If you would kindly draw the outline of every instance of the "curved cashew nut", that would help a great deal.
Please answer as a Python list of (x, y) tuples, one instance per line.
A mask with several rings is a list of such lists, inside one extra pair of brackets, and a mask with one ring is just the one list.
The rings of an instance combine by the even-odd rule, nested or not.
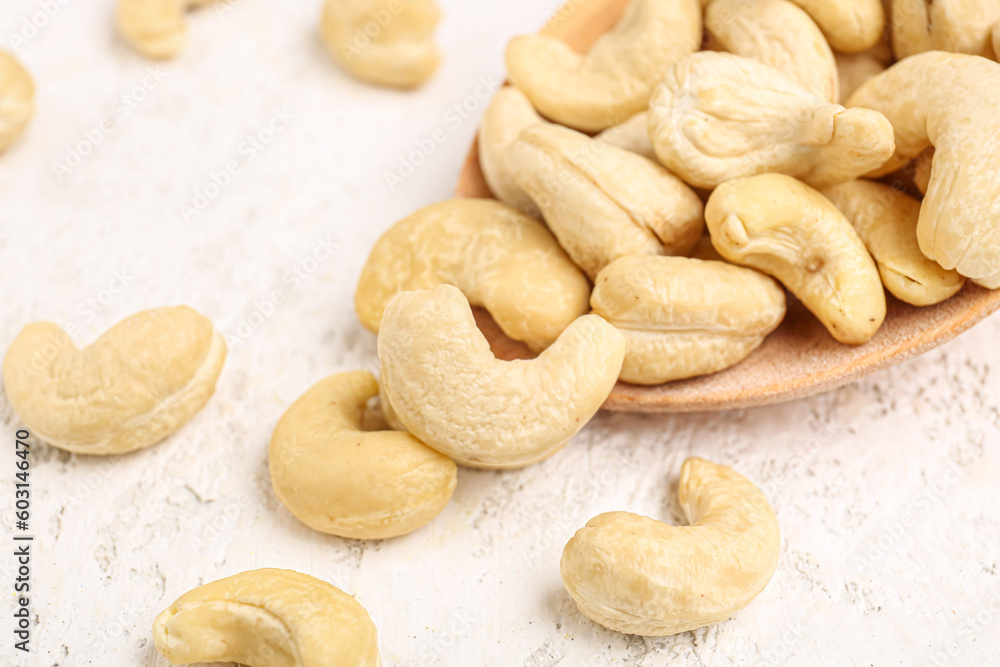
[(60, 326), (50, 322), (29, 323), (13, 341), (4, 359), (3, 376), (8, 397), (19, 418), (41, 439), (66, 451), (103, 455), (128, 453), (157, 443), (181, 427), (199, 411), (212, 395), (226, 355), (226, 343), (207, 318), (187, 307), (169, 307), (144, 311), (122, 320), (81, 352)]
[(714, 246), (727, 260), (757, 269), (777, 278), (813, 312), (837, 341), (850, 344), (864, 343), (876, 333), (886, 316), (886, 303), (883, 288), (875, 264), (852, 225), (836, 207), (820, 193), (788, 176), (777, 174), (766, 174), (727, 182), (713, 192), (706, 207), (706, 218)]
[(514, 176), (507, 151), (516, 140), (523, 129), (536, 123), (545, 122), (520, 90), (513, 86), (503, 86), (495, 95), (483, 116), (477, 138), (480, 162), (484, 178), (491, 191), (499, 200), (530, 217), (539, 218), (537, 208), (531, 199), (518, 184)]
[(380, 85), (406, 89), (420, 86), (435, 72), (440, 60), (440, 54), (433, 41), (433, 35), (440, 18), (440, 12), (434, 0), (328, 0), (325, 4), (321, 21), (321, 33), (328, 50), (344, 67), (359, 78)]
[(156, 617), (153, 624), (153, 638), (157, 651), (173, 664), (233, 662), (252, 667), (375, 667), (381, 666), (376, 629), (367, 612), (355, 599), (325, 581), (291, 570), (259, 568), (209, 583), (187, 592)]
[(706, 9), (705, 26), (726, 51), (772, 66), (825, 100), (838, 102), (838, 76), (834, 55), (823, 34), (805, 11), (789, 0), (714, 0)]
[(624, 122), (604, 130), (594, 137), (596, 139), (640, 155), (652, 161), (657, 160), (649, 133), (648, 124), (648, 111), (642, 111)]
[(811, 16), (825, 36), (831, 48), (844, 53), (855, 53), (874, 46), (882, 37), (885, 26), (885, 11), (881, 0), (793, 0)]
[(371, 373), (359, 371), (331, 376), (317, 383), (291, 406), (278, 423), (270, 443), (269, 466), (273, 487), (278, 498), (301, 521), (315, 530), (344, 537), (363, 539), (381, 539), (410, 533), (426, 524), (441, 512), (449, 501), (456, 486), (456, 467), (453, 461), (429, 448), (408, 433), (396, 431), (364, 432), (361, 427), (366, 401), (378, 394), (378, 385)]
[(921, 251), (946, 269), (956, 269), (959, 273), (988, 288), (1000, 288), (1000, 112), (1000, 65), (975, 56), (939, 52), (927, 52), (906, 58), (864, 84), (849, 100), (848, 104), (877, 110), (888, 118), (895, 130), (896, 148), (894, 158), (871, 175), (881, 175), (902, 167), (932, 144), (935, 149), (926, 196), (921, 207), (917, 231)]
[(131, 46), (143, 56), (154, 59), (168, 59), (177, 55), (186, 43), (187, 31), (185, 20), (186, 12), (212, 3), (217, 0), (119, 0), (117, 18), (119, 29)]
[(613, 30), (601, 36), (586, 54), (581, 55), (556, 38), (541, 35), (517, 37), (510, 42), (505, 56), (510, 80), (521, 89), (539, 112), (555, 122), (584, 131), (597, 132), (622, 121), (647, 108), (650, 92), (665, 70), (677, 59), (698, 49), (702, 37), (701, 10), (697, 0), (633, 0)]
[(454, 286), (442, 285), (435, 289), (398, 294), (387, 306), (377, 342), (385, 394), (400, 421), (421, 441), (464, 465), (486, 468), (515, 468), (542, 460), (559, 449), (588, 422), (608, 396), (621, 370), (625, 342), (620, 332), (597, 315), (584, 315), (571, 324), (552, 345), (533, 360), (502, 361), (495, 358), (476, 325), (466, 297)]
[(653, 93), (650, 101), (649, 130), (658, 158), (669, 169), (695, 187), (713, 188), (730, 179), (775, 171), (797, 177), (818, 188), (853, 179), (881, 166), (893, 152), (893, 128), (881, 114), (867, 109), (848, 109), (821, 99), (772, 67), (728, 53), (701, 52), (680, 60)]
[(781, 323), (786, 311), (784, 290), (772, 279), (754, 270), (717, 262), (680, 257), (646, 256), (629, 256), (616, 259), (598, 274), (591, 300), (593, 311), (615, 325), (625, 336), (627, 345), (620, 380), (638, 384), (656, 384), (716, 372), (738, 363), (759, 346), (767, 335)]
[(703, 231), (703, 205), (695, 193), (684, 183), (657, 163), (634, 153), (553, 124), (538, 124), (525, 129), (510, 150), (510, 160), (519, 183), (540, 208), (549, 227), (573, 261), (592, 278), (608, 263), (618, 257), (630, 254), (684, 254), (694, 246)]
[(1000, 57), (993, 47), (991, 33), (1000, 22), (1000, 4), (992, 0), (892, 0), (892, 42), (896, 57), (900, 60), (919, 53), (936, 50), (995, 58)]
[(924, 256), (919, 248), (916, 231), (921, 202), (884, 184), (871, 181), (857, 180), (831, 187), (821, 191), (851, 222), (875, 261), (883, 283), (890, 293), (906, 303), (918, 306), (931, 305), (943, 301), (958, 292), (964, 284), (964, 279), (957, 272), (946, 270)]
[(21, 134), (34, 113), (34, 84), (29, 74), (13, 56), (4, 51), (0, 51), (0, 154), (6, 151)]
[(584, 616), (614, 631), (637, 635), (668, 636), (723, 621), (748, 605), (767, 586), (777, 566), (781, 545), (778, 521), (765, 496), (752, 482), (728, 467), (694, 457), (687, 459), (680, 470), (679, 499), (689, 526), (678, 527), (628, 512), (608, 512), (591, 519), (565, 546), (560, 565), (563, 583)]
[(496, 201), (481, 199), (455, 199), (427, 206), (399, 222), (383, 235), (375, 245), (361, 275), (355, 298), (356, 310), (363, 325), (373, 332), (378, 333), (386, 303), (397, 293), (408, 290), (431, 288), (443, 283), (453, 284), (462, 290), (473, 304), (485, 307), (509, 337), (524, 342), (537, 351), (552, 343), (569, 324), (586, 311), (590, 288), (586, 279), (543, 225)]

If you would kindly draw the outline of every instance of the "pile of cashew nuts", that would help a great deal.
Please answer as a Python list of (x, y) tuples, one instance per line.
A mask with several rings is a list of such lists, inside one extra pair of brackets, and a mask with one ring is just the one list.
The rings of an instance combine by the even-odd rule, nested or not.
[[(432, 204), (395, 223), (375, 244), (360, 276), (354, 301), (361, 324), (376, 335), (381, 378), (363, 370), (320, 379), (279, 419), (270, 443), (269, 468), (275, 494), (295, 517), (316, 531), (349, 538), (387, 539), (420, 529), (446, 508), (456, 487), (458, 466), (501, 469), (528, 466), (554, 454), (590, 421), (618, 381), (650, 385), (717, 372), (746, 359), (785, 318), (787, 291), (797, 297), (841, 344), (864, 345), (886, 318), (886, 293), (914, 307), (941, 303), (970, 281), (992, 290), (1000, 284), (1000, 4), (952, 0), (631, 0), (619, 22), (582, 54), (549, 35), (512, 39), (505, 57), (510, 80), (485, 111), (477, 144), (483, 175), (496, 199), (457, 199)], [(566, 545), (559, 568), (564, 585), (584, 616), (619, 632), (663, 637), (729, 619), (764, 590), (777, 566), (781, 543), (776, 515), (756, 485), (726, 466), (691, 457), (680, 470), (679, 498), (690, 526), (681, 528), (623, 511), (593, 517)], [(41, 439), (66, 451), (96, 455), (124, 454), (156, 444), (188, 422), (212, 396), (226, 357), (226, 343), (208, 319), (185, 306), (144, 311), (125, 319), (81, 351), (58, 324), (28, 324), (10, 346), (2, 366), (7, 396), (21, 420)], [(153, 641), (171, 663), (233, 661), (256, 666), (379, 665), (377, 633), (366, 611), (346, 593), (310, 576), (285, 570), (254, 570), (187, 592), (155, 619)], [(328, 0), (320, 31), (333, 57), (357, 77), (381, 85), (410, 89), (428, 80), (441, 59), (432, 37), (440, 16), (434, 0)], [(118, 25), (127, 42), (148, 58), (174, 57), (186, 41), (185, 12), (212, 0), (119, 0)], [(33, 114), (32, 79), (12, 56), (0, 52), (0, 153), (17, 139)], [(478, 327), (472, 307), (485, 308), (506, 335), (538, 353), (534, 359), (499, 360)]]

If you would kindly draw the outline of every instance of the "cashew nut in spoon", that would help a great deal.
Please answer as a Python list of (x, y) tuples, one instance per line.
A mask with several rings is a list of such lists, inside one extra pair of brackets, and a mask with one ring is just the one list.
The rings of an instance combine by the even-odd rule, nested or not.
[(536, 218), (540, 215), (534, 203), (516, 181), (507, 152), (524, 128), (539, 122), (544, 122), (525, 95), (514, 86), (503, 86), (494, 96), (483, 115), (477, 139), (480, 162), (484, 178), (491, 191), (497, 199), (530, 217)]
[(624, 121), (647, 107), (650, 92), (668, 67), (677, 59), (698, 49), (702, 35), (701, 9), (698, 0), (632, 0), (614, 28), (597, 39), (586, 54), (576, 53), (565, 43), (553, 37), (538, 35), (516, 37), (508, 46), (506, 60), (510, 80), (528, 97), (541, 114), (553, 121), (581, 131), (596, 132)]
[(128, 453), (155, 444), (186, 424), (212, 396), (226, 356), (226, 343), (207, 318), (184, 306), (146, 310), (122, 320), (84, 350), (79, 350), (60, 326), (50, 322), (37, 322), (27, 325), (10, 345), (3, 363), (4, 384), (10, 404), (26, 426), (45, 442), (70, 452), (104, 455)]
[(440, 54), (433, 40), (434, 32), (440, 19), (440, 12), (434, 0), (326, 0), (321, 20), (321, 33), (328, 50), (346, 69), (359, 78), (380, 85), (404, 89), (417, 87), (431, 77), (440, 62)]
[(567, 326), (586, 311), (590, 288), (586, 278), (572, 262), (545, 226), (496, 201), (483, 199), (454, 199), (427, 206), (394, 225), (376, 243), (362, 272), (355, 297), (356, 310), (363, 325), (373, 332), (378, 333), (386, 303), (397, 293), (408, 290), (430, 288), (446, 282), (459, 287), (473, 304), (485, 307), (508, 336), (524, 342), (537, 351), (552, 343)]
[(143, 56), (154, 59), (169, 59), (177, 55), (186, 43), (187, 31), (185, 16), (188, 11), (210, 4), (217, 0), (119, 0), (117, 18), (119, 30), (132, 47)]
[(1000, 112), (1000, 67), (997, 63), (977, 56), (931, 51), (906, 58), (866, 82), (848, 101), (848, 105), (878, 110), (891, 122), (895, 131), (896, 145), (894, 157), (870, 175), (874, 177), (889, 173), (907, 164), (931, 145), (934, 149), (926, 195), (920, 209), (917, 233), (921, 251), (946, 269), (956, 269), (960, 274), (989, 289), (1000, 289)]
[(1000, 57), (994, 45), (993, 35), (1000, 24), (1000, 4), (994, 0), (892, 0), (891, 22), (893, 49), (899, 61), (919, 53), (936, 50), (973, 55), (996, 59)]
[(6, 151), (9, 147), (23, 132), (34, 112), (34, 84), (29, 74), (14, 56), (4, 51), (0, 51), (0, 154)]
[(728, 467), (692, 456), (682, 466), (678, 497), (689, 525), (678, 527), (628, 512), (607, 512), (592, 519), (567, 542), (559, 565), (564, 586), (585, 616), (611, 630), (634, 635), (663, 636), (676, 634), (727, 620), (746, 606), (766, 587), (777, 567), (781, 545), (778, 521), (765, 496), (752, 482)]
[(426, 524), (441, 512), (449, 501), (456, 486), (456, 467), (453, 461), (426, 446), (408, 433), (397, 431), (362, 431), (362, 423), (367, 401), (378, 393), (378, 384), (370, 372), (359, 371), (334, 375), (318, 382), (293, 404), (277, 424), (270, 443), (269, 466), (272, 484), (279, 499), (303, 523), (321, 532), (357, 539), (382, 539), (410, 533)]
[(817, 188), (854, 179), (882, 165), (893, 153), (893, 128), (883, 115), (869, 109), (848, 109), (820, 98), (773, 67), (729, 53), (703, 52), (686, 57), (674, 65), (650, 98), (649, 131), (659, 161), (694, 187), (713, 188), (730, 179), (771, 172), (792, 175)]
[(811, 16), (825, 36), (832, 48), (843, 53), (855, 53), (874, 46), (882, 37), (885, 27), (886, 18), (882, 0), (793, 0)]
[(551, 346), (533, 360), (502, 361), (495, 358), (477, 325), (465, 296), (454, 286), (442, 285), (432, 290), (404, 292), (392, 298), (385, 310), (378, 339), (384, 393), (397, 417), (416, 438), (462, 465), (486, 468), (513, 468), (537, 462), (556, 452), (593, 417), (612, 389), (621, 370), (626, 341), (617, 329), (597, 315), (584, 315), (572, 323)]
[(172, 664), (209, 663), (234, 663), (254, 667), (381, 667), (376, 629), (367, 612), (355, 599), (325, 581), (292, 570), (258, 569), (211, 582), (185, 593), (156, 617), (153, 623), (153, 640), (158, 652)]

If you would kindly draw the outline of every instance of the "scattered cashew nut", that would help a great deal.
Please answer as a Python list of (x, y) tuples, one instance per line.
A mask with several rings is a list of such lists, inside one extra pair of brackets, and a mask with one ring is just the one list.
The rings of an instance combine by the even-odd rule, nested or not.
[(935, 50), (994, 58), (1000, 57), (993, 44), (992, 32), (1000, 23), (1000, 4), (994, 0), (892, 0), (892, 42), (896, 57), (900, 60), (919, 53)]
[(726, 620), (748, 605), (766, 587), (777, 567), (781, 545), (778, 521), (765, 496), (752, 482), (728, 467), (694, 457), (687, 459), (681, 469), (678, 497), (689, 526), (678, 527), (628, 512), (607, 512), (592, 519), (566, 543), (560, 565), (562, 582), (582, 613), (595, 622), (617, 632), (650, 636), (673, 635)]
[(881, 114), (868, 109), (848, 109), (820, 98), (774, 68), (730, 53), (702, 52), (682, 59), (668, 72), (664, 81), (655, 89), (650, 101), (649, 130), (658, 158), (666, 167), (695, 187), (713, 188), (730, 179), (770, 172), (788, 173), (818, 188), (853, 179), (881, 166), (893, 153), (893, 128)]
[(536, 203), (549, 227), (573, 261), (592, 278), (607, 264), (618, 257), (630, 254), (686, 254), (694, 245), (704, 230), (702, 202), (687, 185), (656, 162), (621, 148), (554, 124), (536, 124), (525, 129), (510, 150), (510, 160), (520, 185)]
[(185, 20), (185, 12), (210, 4), (217, 0), (119, 0), (117, 18), (119, 29), (131, 46), (143, 56), (154, 59), (168, 59), (177, 55), (186, 43), (187, 31)]
[(503, 86), (495, 95), (484, 113), (478, 135), (478, 146), (480, 162), (484, 178), (491, 191), (497, 199), (530, 217), (538, 218), (538, 211), (531, 199), (518, 184), (513, 173), (507, 151), (516, 140), (523, 129), (536, 123), (544, 122), (525, 95), (514, 86)]
[(625, 336), (627, 346), (620, 379), (627, 382), (648, 385), (713, 373), (738, 363), (759, 346), (767, 335), (781, 323), (786, 311), (784, 290), (772, 279), (754, 270), (725, 263), (680, 257), (636, 256), (618, 258), (598, 274), (591, 300), (593, 311), (615, 325)]
[(864, 343), (876, 333), (886, 316), (885, 295), (876, 266), (852, 225), (836, 207), (820, 193), (792, 178), (781, 174), (765, 174), (727, 182), (713, 192), (706, 207), (706, 220), (716, 249), (729, 261), (754, 268), (777, 278), (813, 312), (837, 341), (850, 344)]
[(381, 665), (376, 629), (367, 612), (355, 599), (325, 581), (292, 570), (258, 569), (211, 582), (187, 592), (157, 616), (153, 623), (153, 639), (158, 652), (173, 664), (208, 663), (237, 663), (251, 667), (375, 667)]
[(496, 201), (483, 199), (454, 199), (427, 206), (397, 223), (376, 243), (362, 272), (355, 298), (356, 310), (363, 325), (373, 332), (378, 332), (384, 309), (391, 298), (401, 291), (431, 288), (446, 282), (459, 287), (473, 304), (485, 307), (509, 337), (524, 342), (537, 351), (552, 343), (567, 326), (587, 310), (590, 284), (543, 225)]
[(648, 111), (642, 111), (624, 122), (609, 128), (596, 135), (596, 139), (638, 154), (650, 160), (657, 160), (649, 133), (648, 124)]
[(226, 355), (226, 343), (207, 318), (187, 307), (168, 307), (144, 311), (122, 320), (84, 350), (79, 350), (60, 326), (50, 322), (37, 322), (27, 325), (12, 343), (4, 359), (3, 374), (8, 400), (25, 425), (43, 441), (70, 452), (103, 455), (128, 453), (155, 444), (186, 424), (203, 406), (212, 395)]
[(650, 92), (668, 67), (677, 59), (698, 49), (702, 34), (701, 9), (697, 0), (632, 0), (614, 29), (598, 38), (586, 54), (578, 54), (557, 38), (542, 35), (522, 36), (512, 40), (507, 48), (506, 61), (510, 80), (525, 93), (536, 109), (552, 121), (583, 131), (596, 132), (621, 122), (647, 108)]
[(811, 16), (825, 36), (833, 49), (845, 53), (854, 53), (862, 51), (873, 46), (881, 39), (885, 26), (886, 18), (882, 0), (793, 0)]
[(550, 347), (533, 360), (502, 361), (495, 358), (477, 326), (465, 295), (452, 285), (442, 285), (433, 290), (405, 292), (394, 297), (385, 310), (378, 341), (384, 393), (400, 421), (422, 442), (466, 466), (489, 468), (521, 467), (541, 460), (557, 451), (592, 418), (610, 393), (620, 372), (625, 349), (624, 337), (613, 326), (596, 315), (584, 315), (571, 324)]
[(0, 154), (6, 151), (22, 133), (34, 113), (34, 84), (29, 74), (14, 56), (4, 51), (0, 51)]
[(434, 0), (328, 0), (325, 4), (321, 21), (321, 33), (328, 50), (346, 69), (361, 79), (380, 85), (405, 89), (417, 87), (431, 77), (440, 62), (440, 54), (432, 39), (440, 17), (440, 12)]

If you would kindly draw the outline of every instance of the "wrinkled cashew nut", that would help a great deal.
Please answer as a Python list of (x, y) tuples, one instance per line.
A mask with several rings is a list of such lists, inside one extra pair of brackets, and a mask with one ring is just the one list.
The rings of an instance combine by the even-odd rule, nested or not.
[(697, 0), (632, 0), (614, 29), (599, 38), (585, 55), (578, 54), (563, 42), (553, 37), (539, 35), (517, 37), (510, 42), (505, 56), (510, 80), (523, 91), (538, 111), (551, 120), (582, 131), (596, 132), (624, 121), (647, 107), (650, 92), (668, 67), (679, 58), (698, 49), (702, 37), (701, 10)]
[(401, 291), (431, 288), (444, 283), (456, 285), (474, 305), (485, 307), (508, 337), (524, 342), (537, 351), (551, 344), (567, 326), (586, 311), (590, 288), (586, 279), (565, 253), (545, 226), (496, 201), (481, 199), (455, 199), (427, 206), (399, 222), (383, 235), (375, 245), (363, 270), (355, 296), (355, 306), (362, 324), (372, 332), (378, 333), (386, 303)]
[(525, 129), (510, 150), (510, 160), (519, 183), (540, 209), (547, 224), (573, 261), (593, 279), (604, 266), (618, 257), (631, 254), (656, 254), (683, 255), (692, 248), (703, 232), (703, 205), (697, 195), (684, 183), (657, 163), (629, 151), (557, 125), (537, 124)]
[(497, 199), (530, 217), (539, 218), (539, 212), (531, 199), (517, 183), (508, 157), (508, 149), (517, 139), (521, 131), (528, 126), (544, 121), (521, 91), (513, 86), (505, 86), (496, 93), (483, 115), (477, 139), (480, 162), (484, 178), (491, 191)]
[(537, 462), (556, 452), (591, 419), (611, 392), (622, 366), (626, 342), (619, 331), (597, 315), (584, 315), (571, 324), (550, 347), (533, 360), (502, 361), (495, 358), (476, 324), (465, 296), (454, 286), (442, 285), (433, 290), (405, 292), (393, 298), (386, 308), (378, 340), (384, 393), (398, 418), (420, 441), (464, 465), (486, 468), (512, 468)]
[(591, 300), (593, 311), (615, 325), (625, 336), (627, 346), (620, 379), (627, 382), (648, 385), (713, 373), (738, 363), (759, 346), (767, 335), (781, 323), (786, 310), (784, 290), (772, 279), (754, 270), (723, 263), (681, 257), (629, 256), (613, 261), (598, 274)]
[(1000, 59), (1000, 54), (995, 49), (991, 32), (1000, 22), (1000, 4), (994, 0), (892, 0), (892, 43), (896, 57), (900, 60), (919, 53), (937, 50)]
[(258, 569), (211, 582), (187, 592), (157, 616), (153, 623), (153, 639), (158, 652), (173, 664), (208, 663), (237, 663), (251, 667), (375, 667), (381, 666), (376, 629), (365, 609), (349, 595), (324, 581), (292, 570)]
[(431, 77), (440, 62), (440, 54), (433, 40), (434, 32), (440, 19), (440, 12), (434, 0), (327, 0), (321, 20), (321, 33), (328, 50), (346, 69), (359, 78), (380, 85), (405, 89), (417, 87)]
[(885, 27), (886, 18), (882, 0), (793, 0), (811, 16), (825, 36), (831, 48), (844, 53), (854, 53), (862, 51), (875, 45), (882, 37)]
[(781, 174), (765, 174), (727, 182), (713, 192), (706, 207), (706, 220), (716, 249), (729, 261), (757, 269), (776, 278), (800, 299), (838, 341), (849, 344), (863, 344), (877, 332), (886, 315), (885, 295), (876, 266), (853, 226), (837, 208), (820, 193), (792, 178)]
[(4, 153), (23, 132), (34, 112), (34, 84), (29, 74), (16, 58), (4, 51), (0, 51), (0, 154)]
[(777, 568), (781, 545), (778, 521), (765, 496), (752, 482), (728, 467), (695, 457), (687, 459), (681, 469), (678, 497), (689, 526), (678, 527), (628, 512), (608, 512), (591, 519), (565, 546), (560, 565), (563, 584), (583, 614), (600, 625), (621, 633), (665, 637), (727, 620), (750, 603), (766, 586)]
[(957, 272), (946, 270), (923, 255), (919, 248), (916, 230), (921, 205), (919, 201), (884, 184), (872, 181), (857, 180), (820, 190), (851, 222), (875, 261), (884, 285), (889, 292), (901, 300), (912, 305), (925, 306), (941, 302), (958, 292), (964, 284), (964, 279)]
[(906, 58), (864, 84), (848, 101), (849, 105), (878, 110), (892, 123), (897, 141), (893, 159), (871, 175), (880, 176), (904, 166), (931, 145), (935, 148), (925, 197), (921, 206), (917, 231), (921, 251), (946, 269), (955, 269), (961, 274), (990, 289), (1000, 288), (1000, 112), (1000, 65), (976, 56), (938, 52), (927, 52)]
[(40, 439), (59, 448), (78, 453), (105, 455), (131, 452), (159, 442), (188, 422), (211, 398), (226, 355), (226, 343), (208, 319), (187, 307), (168, 307), (144, 311), (122, 320), (84, 350), (79, 350), (60, 326), (50, 322), (37, 322), (27, 325), (12, 343), (4, 359), (3, 374), (8, 399), (20, 418)]
[(596, 139), (640, 155), (652, 161), (657, 160), (649, 133), (648, 124), (648, 111), (643, 111), (633, 116), (625, 122), (606, 129), (594, 137)]
[(359, 371), (331, 376), (317, 383), (291, 406), (278, 423), (270, 442), (269, 465), (272, 484), (279, 499), (301, 521), (315, 530), (344, 537), (363, 539), (380, 539), (407, 534), (425, 525), (442, 511), (449, 501), (456, 486), (456, 466), (451, 460), (426, 446), (410, 434), (397, 431), (362, 431), (362, 425), (367, 401), (378, 393), (378, 384), (370, 372)]
[(187, 36), (187, 27), (185, 21), (186, 12), (210, 4), (217, 0), (119, 0), (117, 17), (119, 29), (131, 46), (143, 56), (154, 59), (168, 59), (177, 55), (185, 45)]
[(848, 109), (825, 101), (770, 66), (729, 53), (701, 52), (680, 60), (653, 93), (650, 101), (649, 130), (659, 160), (669, 169), (695, 187), (713, 188), (730, 179), (771, 172), (789, 174), (817, 188), (851, 180), (881, 166), (893, 153), (893, 128), (881, 114), (868, 109)]

